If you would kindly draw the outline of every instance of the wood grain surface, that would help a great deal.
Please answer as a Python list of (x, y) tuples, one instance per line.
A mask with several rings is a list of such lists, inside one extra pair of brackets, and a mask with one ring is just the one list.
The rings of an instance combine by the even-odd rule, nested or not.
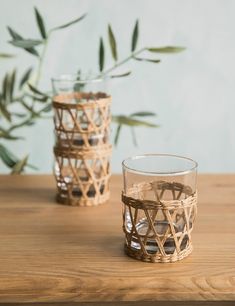
[(123, 252), (124, 237), (121, 226), (121, 207), (120, 194), (122, 185), (121, 176), (113, 176), (111, 183), (111, 198), (109, 203), (96, 207), (84, 208), (65, 206), (56, 204), (54, 200), (55, 192), (55, 184), (52, 176), (28, 176), (0, 176), (0, 301), (3, 305), (21, 303), (39, 303), (38, 305), (111, 305), (195, 305), (235, 305), (235, 175), (200, 175), (198, 181), (199, 196), (198, 215), (193, 235), (194, 252), (189, 257), (180, 262), (170, 264), (156, 264), (140, 262), (127, 257)]

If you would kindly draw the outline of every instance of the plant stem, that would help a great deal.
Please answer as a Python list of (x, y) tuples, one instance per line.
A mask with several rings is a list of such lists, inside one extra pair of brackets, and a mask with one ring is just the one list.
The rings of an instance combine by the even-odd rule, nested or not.
[(131, 55), (130, 55), (124, 59), (118, 62), (113, 66), (103, 71), (99, 76), (103, 76), (106, 75), (117, 68), (124, 64), (130, 60), (134, 58), (141, 53), (146, 50), (146, 47), (142, 48), (135, 52), (131, 53)]
[(45, 38), (45, 40), (42, 52), (39, 58), (38, 68), (37, 70), (35, 83), (35, 87), (37, 88), (40, 80), (42, 70), (42, 66), (44, 61), (45, 56), (47, 47), (48, 46), (49, 36), (50, 35), (48, 32), (48, 36), (46, 40)]

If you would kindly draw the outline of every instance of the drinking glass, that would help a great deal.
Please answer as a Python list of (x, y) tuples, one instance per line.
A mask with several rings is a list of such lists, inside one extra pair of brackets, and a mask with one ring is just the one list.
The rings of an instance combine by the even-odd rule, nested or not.
[(79, 74), (75, 75), (63, 75), (52, 80), (54, 94), (53, 101), (55, 136), (55, 144), (54, 149), (55, 161), (54, 172), (57, 184), (57, 201), (65, 204), (81, 206), (91, 206), (100, 204), (106, 202), (109, 197), (110, 160), (112, 147), (109, 140), (110, 131), (111, 115), (110, 109), (111, 103), (111, 98), (106, 91), (106, 80), (102, 78), (95, 78), (89, 75), (85, 76)]
[(123, 228), (125, 235), (125, 252), (130, 256), (143, 261), (160, 262), (173, 262), (181, 259), (189, 255), (192, 251), (192, 242), (191, 235), (197, 211), (197, 192), (196, 188), (197, 174), (197, 163), (189, 158), (174, 155), (162, 154), (146, 154), (128, 158), (122, 162), (124, 187), (122, 192), (123, 210)]

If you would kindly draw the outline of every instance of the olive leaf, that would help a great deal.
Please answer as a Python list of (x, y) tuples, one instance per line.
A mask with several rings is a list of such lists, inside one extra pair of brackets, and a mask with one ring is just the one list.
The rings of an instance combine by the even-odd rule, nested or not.
[(21, 140), (25, 138), (17, 136), (13, 136), (7, 132), (3, 131), (0, 131), (0, 138), (3, 138), (7, 140), (18, 140), (22, 139)]
[(148, 51), (155, 53), (178, 53), (183, 51), (187, 48), (176, 46), (168, 46), (164, 47), (160, 47), (156, 48), (152, 47), (153, 48), (147, 48)]
[[(0, 113), (7, 121), (11, 122), (11, 115), (10, 113), (7, 109), (6, 105), (2, 104), (2, 101), (0, 101)], [(1, 137), (1, 133), (0, 135)]]
[(41, 35), (43, 39), (46, 39), (47, 37), (44, 21), (41, 15), (36, 7), (34, 7), (35, 15), (38, 27)]
[(13, 98), (13, 93), (15, 84), (16, 72), (16, 71), (15, 68), (11, 74), (7, 73), (5, 75), (2, 84), (2, 94), (1, 99), (3, 103), (8, 104), (12, 102)]
[(14, 40), (20, 40), (24, 38), (10, 27), (8, 26), (7, 28), (9, 33)]
[(0, 53), (0, 58), (11, 58), (15, 57), (15, 55), (7, 53)]
[(102, 72), (104, 67), (105, 53), (103, 41), (102, 37), (100, 38), (99, 53), (99, 68), (100, 72)]
[(32, 72), (32, 67), (30, 67), (30, 68), (26, 70), (21, 79), (19, 84), (19, 88), (20, 90), (29, 79)]
[(134, 57), (135, 60), (140, 61), (144, 61), (154, 63), (159, 63), (162, 61), (158, 59), (150, 59), (146, 58)]
[(115, 135), (114, 141), (115, 147), (118, 143), (118, 142), (120, 134), (121, 129), (121, 125), (120, 123), (117, 127)]
[(112, 117), (112, 121), (118, 124), (115, 135), (114, 142), (115, 146), (117, 145), (119, 138), (122, 125), (125, 125), (130, 127), (131, 129), (131, 131), (133, 142), (134, 145), (137, 146), (137, 140), (135, 132), (134, 127), (141, 126), (156, 128), (160, 126), (146, 121), (136, 119), (136, 118), (133, 117), (139, 117), (156, 116), (156, 114), (152, 112), (142, 111), (139, 112), (137, 112), (133, 113), (129, 116), (120, 115)]
[(17, 161), (15, 165), (12, 168), (12, 172), (10, 173), (15, 174), (19, 174), (23, 172), (25, 167), (27, 164), (28, 159), (28, 155), (27, 155), (21, 160)]
[(44, 103), (47, 102), (48, 98), (48, 96), (39, 96), (27, 94), (28, 97), (32, 98), (32, 99), (37, 101), (40, 102)]
[(110, 23), (108, 26), (108, 32), (109, 42), (110, 46), (113, 59), (116, 61), (118, 60), (117, 49), (115, 37), (112, 30)]
[(24, 157), (24, 158), (20, 160), (11, 152), (7, 149), (4, 145), (0, 144), (0, 157), (5, 165), (10, 168), (12, 168), (12, 174), (19, 174), (24, 170), (25, 166), (34, 169), (38, 170), (37, 169), (36, 167), (32, 165), (27, 163), (28, 159), (28, 155)]
[(12, 132), (14, 130), (22, 127), (26, 125), (30, 125), (34, 124), (33, 118), (30, 117), (18, 123), (13, 125), (8, 129), (8, 133)]
[(109, 76), (112, 78), (118, 78), (128, 76), (131, 74), (131, 71), (129, 71), (127, 72), (122, 74), (114, 75)]
[(35, 112), (33, 108), (29, 106), (28, 105), (24, 100), (21, 100), (21, 105), (27, 110), (28, 110), (32, 117), (40, 117), (37, 112)]
[(54, 28), (51, 29), (50, 32), (66, 28), (82, 20), (86, 17), (87, 14), (84, 14), (78, 18), (75, 19), (70, 22), (67, 23), (60, 26), (58, 26)]
[(12, 40), (8, 42), (15, 46), (20, 48), (27, 49), (34, 47), (43, 43), (42, 42), (41, 40), (25, 39), (19, 39), (15, 40)]
[(12, 112), (11, 111), (11, 115), (12, 115), (19, 118), (24, 118), (28, 115), (24, 113)]
[(12, 102), (13, 98), (14, 89), (15, 85), (16, 75), (16, 69), (14, 69), (10, 77), (9, 84), (9, 102)]
[(17, 162), (17, 158), (4, 146), (1, 143), (0, 146), (0, 157), (5, 165), (11, 168), (14, 167)]
[(153, 112), (144, 111), (140, 111), (138, 112), (133, 113), (129, 116), (134, 117), (136, 116), (137, 117), (143, 117), (152, 116), (156, 116), (157, 114)]
[(50, 103), (47, 105), (42, 109), (41, 110), (42, 112), (46, 112), (46, 113), (51, 111), (52, 107), (52, 103)]
[(29, 83), (27, 83), (29, 87), (32, 92), (41, 96), (49, 98), (49, 96), (45, 93), (44, 93), (36, 88), (32, 85)]
[(10, 77), (8, 73), (6, 73), (3, 79), (2, 86), (2, 101), (5, 105), (6, 104), (10, 101), (8, 101), (9, 97), (9, 92), (10, 86), (9, 79)]
[(149, 122), (135, 119), (130, 117), (130, 116), (119, 115), (117, 116), (113, 116), (112, 119), (113, 122), (123, 125), (132, 126), (142, 126), (151, 127), (155, 128), (160, 126)]
[(27, 167), (35, 170), (39, 170), (37, 169), (39, 168), (29, 163), (27, 163)]
[[(22, 36), (15, 31), (10, 27), (8, 26), (7, 28), (10, 35), (13, 39), (14, 40), (22, 40), (23, 38)], [(36, 49), (32, 47), (33, 48), (25, 48), (23, 49), (33, 55), (38, 57), (39, 55)]]
[(131, 129), (132, 138), (134, 146), (137, 147), (138, 146), (137, 139), (136, 135), (135, 130), (132, 126), (130, 129)]
[(131, 50), (133, 52), (135, 51), (137, 44), (139, 33), (139, 20), (137, 19), (132, 35)]

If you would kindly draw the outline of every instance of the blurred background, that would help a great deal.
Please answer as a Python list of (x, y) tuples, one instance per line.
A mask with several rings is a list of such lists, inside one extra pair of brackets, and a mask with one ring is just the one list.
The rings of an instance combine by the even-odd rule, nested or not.
[[(234, 17), (235, 0), (177, 0), (128, 0), (124, 1), (106, 0), (49, 0), (0, 0), (0, 51), (16, 54), (16, 58), (0, 61), (0, 79), (8, 71), (16, 67), (22, 71), (35, 64), (35, 58), (22, 50), (15, 48), (8, 43), (10, 37), (5, 26), (10, 26), (26, 37), (40, 38), (35, 21), (33, 7), (37, 6), (48, 28), (65, 23), (87, 12), (85, 19), (69, 28), (54, 33), (51, 38), (42, 71), (42, 78), (38, 87), (44, 90), (51, 89), (50, 78), (63, 73), (73, 73), (80, 69), (84, 71), (98, 71), (98, 49), (100, 36), (105, 37), (105, 47), (107, 43), (107, 24), (111, 23), (117, 42), (119, 58), (125, 58), (130, 52), (131, 35), (137, 18), (139, 18), (140, 29), (138, 46), (162, 46), (173, 45), (187, 47), (186, 51), (172, 55), (156, 55), (163, 61), (159, 64), (130, 62), (119, 72), (131, 70), (132, 74), (128, 77), (114, 80), (109, 83), (109, 91), (113, 97), (112, 114), (129, 114), (136, 111), (153, 111), (159, 115), (151, 121), (160, 125), (160, 129), (136, 128), (138, 147), (133, 146), (130, 129), (122, 128), (118, 147), (113, 150), (112, 168), (114, 173), (121, 173), (121, 161), (126, 157), (141, 153), (171, 153), (190, 157), (199, 162), (199, 172), (235, 172), (234, 158), (235, 150), (234, 125), (235, 103), (235, 63), (234, 59), (235, 49), (235, 21)], [(16, 131), (26, 140), (7, 142), (7, 146), (20, 157), (28, 153), (30, 162), (38, 167), (38, 171), (27, 169), (27, 173), (51, 173), (53, 162), (53, 124), (52, 119), (37, 120), (36, 125)], [(0, 162), (0, 173), (6, 173), (10, 171)], [(106, 64), (110, 65), (112, 61), (111, 56), (107, 55)]]

